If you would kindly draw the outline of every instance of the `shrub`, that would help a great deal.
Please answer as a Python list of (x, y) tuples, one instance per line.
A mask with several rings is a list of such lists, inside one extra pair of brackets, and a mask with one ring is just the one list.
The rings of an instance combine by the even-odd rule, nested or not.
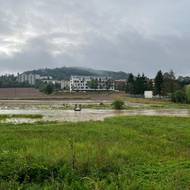
[(119, 110), (123, 109), (124, 105), (125, 105), (124, 101), (120, 100), (115, 100), (112, 104), (113, 108)]
[(48, 94), (48, 95), (53, 93), (54, 89), (54, 88), (53, 84), (42, 84), (40, 87), (40, 91), (46, 94)]
[(190, 103), (190, 86), (189, 85), (185, 88), (185, 92), (187, 103)]
[(176, 91), (176, 92), (172, 94), (171, 98), (173, 102), (178, 103), (187, 103), (187, 98), (186, 94), (183, 90), (180, 90)]

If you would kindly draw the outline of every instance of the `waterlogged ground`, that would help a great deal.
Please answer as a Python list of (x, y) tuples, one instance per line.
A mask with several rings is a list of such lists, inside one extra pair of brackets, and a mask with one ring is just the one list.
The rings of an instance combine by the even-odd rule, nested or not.
[[(186, 117), (190, 117), (190, 109), (181, 109), (177, 108), (167, 109), (160, 104), (156, 106), (148, 106), (148, 104), (136, 103), (126, 102), (126, 104), (129, 108), (124, 110), (118, 111), (112, 109), (110, 101), (103, 101), (81, 100), (59, 101), (40, 101), (34, 100), (36, 101), (24, 100), (26, 101), (18, 100), (20, 101), (15, 100), (11, 101), (0, 101), (0, 115), (21, 115), (19, 116), (26, 115), (39, 115), (43, 116), (39, 118), (33, 117), (27, 117), (29, 118), (23, 117), (9, 117), (1, 121), (5, 123), (13, 123), (17, 124), (22, 123), (29, 123), (49, 121), (53, 121), (62, 122), (66, 121), (68, 122), (91, 121), (102, 121), (106, 118), (114, 116), (132, 116), (136, 115), (153, 116), (171, 116)], [(79, 113), (73, 110), (75, 104), (81, 104), (83, 109)]]
[(23, 115), (34, 115), (38, 114), (44, 116), (41, 118), (18, 118), (20, 117), (14, 118), (8, 118), (2, 121), (2, 122), (7, 123), (13, 123), (17, 124), (22, 123), (31, 123), (43, 121), (53, 121), (62, 122), (66, 121), (69, 122), (90, 121), (102, 121), (106, 118), (116, 116), (133, 116), (137, 115), (152, 116), (169, 116), (186, 117), (190, 117), (190, 110), (125, 110), (121, 111), (109, 110), (102, 110), (88, 109), (84, 109), (80, 112), (78, 112), (71, 110), (0, 110), (0, 115), (18, 115), (16, 114)]

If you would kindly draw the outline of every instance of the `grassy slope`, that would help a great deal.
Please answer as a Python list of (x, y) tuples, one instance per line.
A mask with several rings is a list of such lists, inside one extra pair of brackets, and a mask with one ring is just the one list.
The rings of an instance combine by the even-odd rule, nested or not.
[(116, 189), (120, 190), (131, 189), (189, 189), (190, 175), (190, 118), (148, 117), (120, 117), (118, 118), (111, 118), (103, 122), (70, 123), (58, 124), (19, 125), (13, 126), (0, 124), (0, 189), (16, 189), (20, 188), (27, 189), (95, 189), (109, 190)]

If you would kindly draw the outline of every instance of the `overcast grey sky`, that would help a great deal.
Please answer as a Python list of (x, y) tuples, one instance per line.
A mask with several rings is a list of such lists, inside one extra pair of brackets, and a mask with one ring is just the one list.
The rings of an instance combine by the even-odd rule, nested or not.
[(14, 72), (46, 67), (79, 66), (101, 69), (118, 70), (137, 73), (144, 72), (149, 75), (154, 75), (158, 69), (168, 70), (172, 69), (178, 74), (182, 74), (186, 75), (190, 74), (190, 10), (190, 0), (1, 0), (0, 11), (0, 72)]

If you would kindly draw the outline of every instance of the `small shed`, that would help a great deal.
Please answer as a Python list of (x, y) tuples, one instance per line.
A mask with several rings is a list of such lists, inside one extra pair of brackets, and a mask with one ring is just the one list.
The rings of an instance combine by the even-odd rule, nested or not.
[(153, 91), (145, 91), (144, 94), (144, 98), (147, 99), (152, 99), (153, 97)]

